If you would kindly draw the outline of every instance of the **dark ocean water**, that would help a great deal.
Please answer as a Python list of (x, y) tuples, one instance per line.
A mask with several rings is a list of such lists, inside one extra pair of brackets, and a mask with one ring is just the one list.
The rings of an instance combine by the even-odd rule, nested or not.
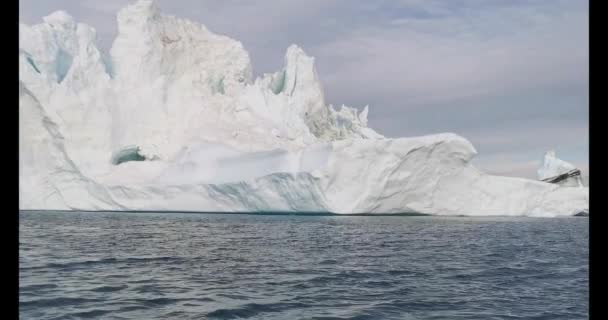
[(371, 216), (282, 216), (151, 213), (97, 213), (21, 212), (20, 217), (20, 319), (398, 319), (588, 319), (588, 218), (495, 218)]

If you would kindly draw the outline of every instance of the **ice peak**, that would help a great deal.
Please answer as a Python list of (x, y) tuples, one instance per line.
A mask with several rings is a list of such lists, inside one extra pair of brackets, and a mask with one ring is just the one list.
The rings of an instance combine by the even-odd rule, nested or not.
[(359, 117), (358, 115), (360, 121), (363, 125), (367, 126), (368, 117), (369, 107), (370, 106), (366, 105), (359, 115)]
[(308, 57), (308, 56), (303, 49), (296, 44), (292, 44), (287, 48), (286, 55), (286, 56), (290, 57), (303, 55), (304, 56)]
[(285, 65), (287, 69), (290, 66), (301, 65), (301, 67), (305, 67), (308, 71), (314, 71), (314, 57), (308, 55), (302, 48), (295, 44), (291, 44), (287, 49), (285, 56)]
[(286, 85), (285, 90), (289, 95), (293, 95), (296, 91), (296, 87), (304, 87), (315, 88), (320, 91), (320, 86), (314, 64), (314, 57), (309, 56), (298, 46), (293, 44), (288, 47), (285, 57)]
[(556, 158), (556, 152), (554, 150), (550, 150), (545, 153), (545, 157), (544, 157), (545, 159), (552, 158)]
[(133, 3), (125, 8), (125, 9), (129, 9), (142, 13), (155, 14), (159, 12), (159, 8), (156, 0), (138, 0)]
[(43, 16), (43, 21), (48, 24), (55, 27), (60, 27), (68, 29), (72, 29), (75, 28), (76, 24), (73, 17), (66, 12), (62, 10), (58, 10), (44, 17)]
[(118, 18), (119, 28), (121, 24), (127, 23), (131, 20), (144, 23), (154, 19), (160, 16), (160, 10), (155, 0), (139, 0), (125, 7), (118, 12)]

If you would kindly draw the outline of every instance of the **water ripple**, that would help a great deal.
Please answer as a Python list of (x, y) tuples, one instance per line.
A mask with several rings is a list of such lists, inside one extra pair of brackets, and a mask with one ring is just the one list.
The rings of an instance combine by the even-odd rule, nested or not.
[(23, 319), (72, 319), (95, 318), (132, 319), (517, 319), (588, 319), (588, 219), (400, 217), (373, 217), (214, 215), (135, 213), (21, 212), (20, 217), (20, 312)]

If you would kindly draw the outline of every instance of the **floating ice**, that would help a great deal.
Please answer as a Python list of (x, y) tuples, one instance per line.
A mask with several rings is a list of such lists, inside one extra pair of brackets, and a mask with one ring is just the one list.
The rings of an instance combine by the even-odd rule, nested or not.
[(20, 209), (37, 209), (245, 211), (294, 211), (348, 213), (396, 213), (413, 212), (448, 215), (572, 215), (588, 208), (588, 188), (569, 188), (538, 181), (487, 175), (470, 165), (476, 151), (466, 139), (450, 133), (420, 137), (391, 139), (384, 137), (367, 126), (368, 107), (361, 112), (354, 108), (343, 106), (338, 110), (326, 104), (312, 58), (294, 44), (287, 49), (284, 68), (253, 80), (249, 56), (239, 41), (212, 33), (200, 24), (161, 14), (154, 1), (140, 0), (118, 12), (118, 34), (108, 56), (97, 48), (95, 30), (60, 11), (47, 16), (41, 24), (20, 27)]
[(551, 150), (545, 154), (542, 167), (538, 171), (538, 176), (539, 180), (552, 183), (556, 183), (564, 186), (583, 187), (583, 183), (580, 170), (573, 165), (556, 157), (555, 151)]

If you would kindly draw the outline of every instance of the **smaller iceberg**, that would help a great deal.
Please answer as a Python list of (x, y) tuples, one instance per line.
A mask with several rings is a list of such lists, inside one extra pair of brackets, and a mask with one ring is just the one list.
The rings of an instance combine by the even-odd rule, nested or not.
[(545, 153), (543, 164), (538, 171), (538, 179), (545, 182), (557, 184), (569, 187), (584, 187), (583, 184), (580, 170), (573, 165), (556, 157), (556, 152), (552, 150)]

